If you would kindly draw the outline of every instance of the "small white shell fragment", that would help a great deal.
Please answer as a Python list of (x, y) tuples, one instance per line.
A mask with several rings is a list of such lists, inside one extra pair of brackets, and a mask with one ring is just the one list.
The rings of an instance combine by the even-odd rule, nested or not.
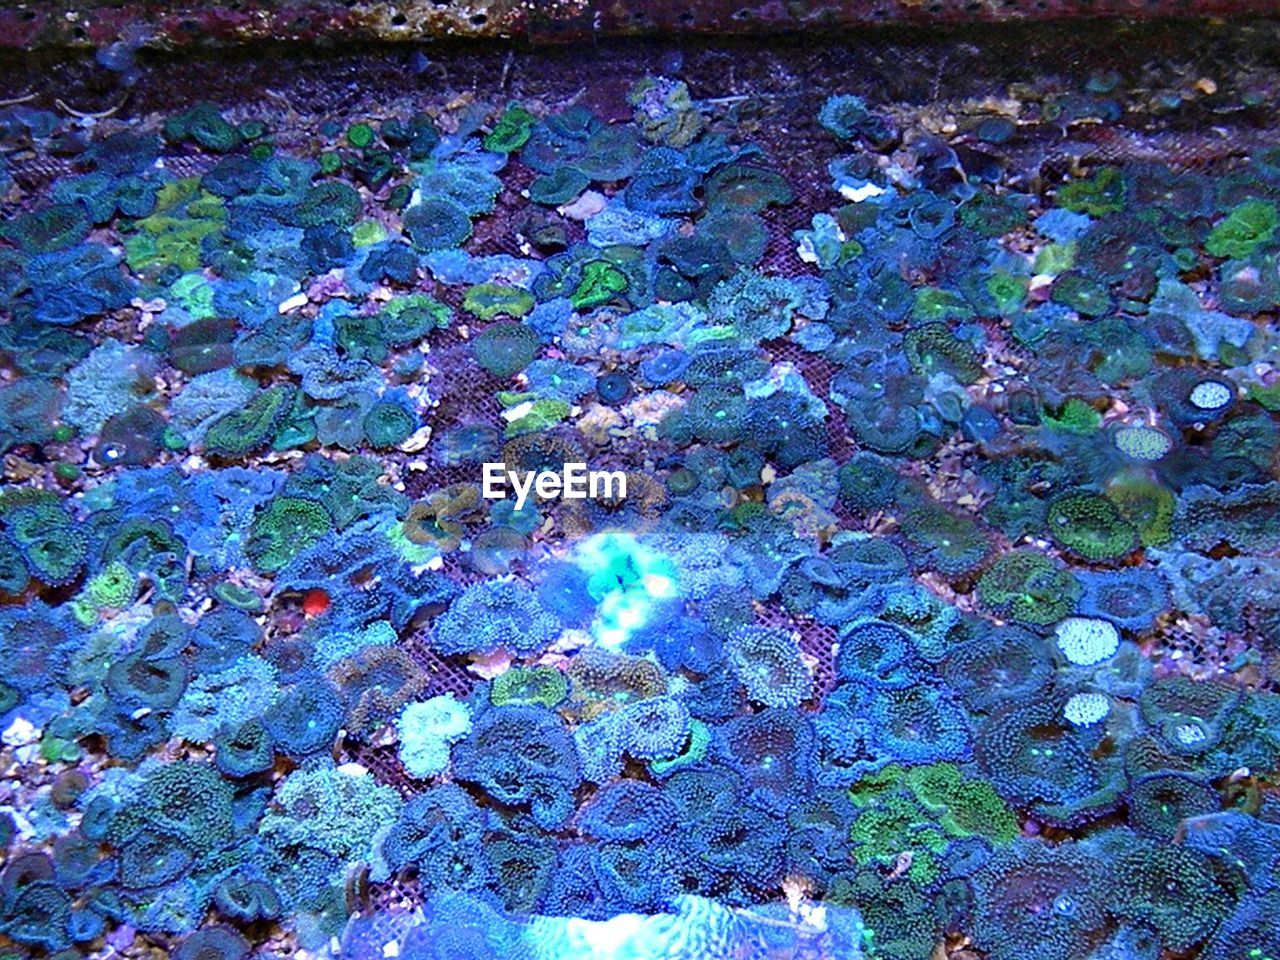
[(4, 744), (14, 747), (24, 746), (35, 742), (39, 739), (41, 731), (26, 719), (18, 716), (3, 733), (0, 737)]
[(868, 199), (880, 196), (888, 192), (886, 189), (870, 182), (865, 182), (856, 186), (849, 184), (842, 186), (839, 191), (844, 198), (852, 202), (858, 203)]
[(409, 453), (415, 453), (421, 451), (429, 444), (432, 433), (432, 429), (430, 425), (424, 425), (408, 438), (400, 445), (400, 449), (404, 452)]
[(533, 401), (525, 401), (503, 411), (501, 415), (509, 422), (517, 421), (531, 412), (534, 406)]
[(557, 208), (557, 212), (573, 220), (584, 221), (604, 210), (607, 205), (607, 201), (603, 194), (589, 189), (572, 202)]
[(310, 301), (305, 292), (300, 292), (281, 302), (278, 307), (278, 313), (284, 314), (304, 306)]

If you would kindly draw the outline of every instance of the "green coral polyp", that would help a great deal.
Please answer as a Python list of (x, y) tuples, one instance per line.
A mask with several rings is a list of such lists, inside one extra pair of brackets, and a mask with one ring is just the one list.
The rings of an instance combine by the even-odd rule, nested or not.
[(125, 260), (135, 270), (157, 272), (167, 267), (176, 267), (185, 272), (198, 271), (202, 266), (202, 244), (206, 238), (220, 234), (225, 229), (227, 216), (223, 199), (203, 190), (198, 177), (189, 177), (165, 185), (158, 191), (154, 211), (148, 216), (133, 223), (130, 233), (124, 238)]
[(463, 308), (483, 321), (490, 321), (502, 316), (518, 318), (526, 315), (533, 309), (535, 302), (533, 295), (523, 289), (485, 282), (469, 288), (463, 300)]
[(1119, 212), (1124, 208), (1127, 197), (1127, 186), (1122, 172), (1117, 167), (1102, 167), (1087, 179), (1075, 180), (1064, 185), (1058, 190), (1057, 201), (1059, 205), (1069, 210), (1100, 217)]
[(490, 692), (490, 700), (496, 707), (511, 704), (539, 704), (551, 710), (564, 701), (568, 694), (568, 682), (563, 672), (552, 667), (535, 666), (531, 667), (514, 667), (494, 679)]
[(949, 373), (963, 384), (972, 384), (980, 378), (983, 372), (981, 354), (971, 345), (961, 340), (951, 333), (945, 324), (929, 323), (908, 332), (904, 344), (907, 357), (914, 369), (928, 377), (938, 371)]
[[(948, 838), (980, 837), (996, 845), (1009, 844), (1020, 835), (1019, 820), (989, 781), (967, 775), (954, 763), (940, 762), (914, 767), (891, 764), (875, 774), (862, 779), (851, 788), (850, 796), (855, 804), (883, 813), (866, 821), (860, 816), (854, 825), (853, 839), (865, 844), (874, 840), (876, 831), (899, 820), (901, 813), (913, 816), (913, 822), (902, 826), (922, 830), (925, 836), (940, 829)], [(875, 849), (864, 847), (863, 858)]]
[(483, 142), (484, 149), (502, 153), (511, 153), (517, 150), (527, 142), (537, 119), (520, 104), (513, 103), (505, 110)]
[(316, 542), (333, 527), (333, 520), (322, 505), (313, 501), (290, 497), (281, 497), (274, 500), (254, 517), (245, 545), (245, 551), (258, 570), (270, 573), (280, 569), (299, 553)]
[(1047, 515), (1048, 532), (1062, 547), (1088, 560), (1099, 561), (1115, 559), (1132, 551), (1137, 545), (1136, 531), (1124, 518), (1113, 502), (1102, 495), (1087, 493), (1073, 493), (1060, 498), (1051, 505)]
[(504, 430), (504, 436), (513, 437), (544, 430), (568, 417), (573, 407), (566, 401), (557, 399), (541, 398), (533, 401), (521, 415), (510, 420)]
[(1205, 243), (1206, 250), (1215, 257), (1243, 258), (1249, 256), (1258, 246), (1271, 240), (1280, 224), (1280, 214), (1274, 204), (1263, 200), (1251, 200), (1234, 207), (1223, 220), (1214, 227)]
[(98, 574), (89, 580), (85, 588), (85, 599), (94, 607), (100, 610), (123, 610), (131, 604), (137, 593), (139, 583), (137, 577), (129, 567), (120, 561), (113, 561)]
[(480, 366), (495, 376), (504, 379), (509, 378), (525, 368), (536, 357), (540, 344), (536, 335), (529, 327), (519, 323), (506, 321), (492, 324), (480, 332), (472, 343), (472, 352)]
[(1080, 585), (1068, 570), (1043, 554), (1022, 550), (1001, 555), (983, 574), (978, 585), (978, 596), (985, 605), (1015, 621), (1036, 625), (1048, 625), (1061, 619), (1072, 611), (1081, 591)]
[(370, 445), (377, 449), (393, 449), (409, 438), (417, 428), (417, 421), (412, 410), (408, 409), (406, 405), (392, 401), (383, 401), (372, 406), (364, 419), (364, 431)]
[(570, 301), (576, 309), (588, 309), (608, 303), (614, 296), (627, 290), (629, 283), (626, 275), (614, 265), (604, 261), (592, 261), (584, 264), (581, 282), (569, 297)]
[(1041, 416), (1046, 425), (1054, 429), (1067, 433), (1079, 435), (1086, 435), (1096, 432), (1102, 421), (1102, 416), (1093, 406), (1078, 398), (1070, 398), (1057, 410), (1044, 410)]
[(958, 767), (950, 763), (939, 763), (933, 765), (913, 768), (907, 771), (906, 782), (925, 809), (938, 816), (940, 823), (950, 835), (958, 837), (982, 836), (996, 844), (1008, 844), (1020, 835), (1019, 820), (989, 781), (965, 776)]
[(227, 458), (240, 458), (269, 446), (293, 409), (297, 390), (290, 386), (279, 385), (260, 392), (241, 410), (229, 413), (212, 422), (205, 435), (204, 447), (206, 454)]

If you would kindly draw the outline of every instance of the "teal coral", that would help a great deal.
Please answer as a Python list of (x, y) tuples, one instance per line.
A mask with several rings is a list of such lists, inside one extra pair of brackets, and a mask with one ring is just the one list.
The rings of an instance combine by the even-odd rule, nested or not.
[(411, 775), (420, 778), (436, 776), (444, 771), (449, 762), (449, 747), (470, 733), (471, 721), (468, 708), (454, 699), (451, 695), (447, 694), (421, 702), (412, 703), (405, 707), (398, 721), (400, 740), (399, 758)]

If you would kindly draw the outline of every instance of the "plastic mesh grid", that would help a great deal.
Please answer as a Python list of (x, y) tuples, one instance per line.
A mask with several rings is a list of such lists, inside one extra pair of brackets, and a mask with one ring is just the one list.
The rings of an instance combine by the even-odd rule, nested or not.
[[(428, 676), (429, 682), (422, 694), (423, 699), (450, 693), (460, 700), (467, 697), (473, 689), (474, 679), (467, 671), (463, 659), (442, 657), (431, 649), (426, 631), (420, 630), (402, 639), (399, 645)], [(408, 797), (424, 786), (424, 782), (416, 780), (408, 774), (398, 756), (396, 745), (383, 745), (363, 743), (347, 738), (342, 747), (344, 759), (356, 762), (368, 769), (377, 779), (394, 787)]]
[(757, 620), (764, 626), (784, 629), (799, 634), (801, 650), (811, 661), (814, 680), (814, 694), (808, 704), (816, 710), (826, 695), (832, 691), (837, 683), (834, 663), (837, 637), (836, 630), (832, 627), (808, 617), (795, 617), (780, 606), (772, 605), (762, 606), (757, 609)]

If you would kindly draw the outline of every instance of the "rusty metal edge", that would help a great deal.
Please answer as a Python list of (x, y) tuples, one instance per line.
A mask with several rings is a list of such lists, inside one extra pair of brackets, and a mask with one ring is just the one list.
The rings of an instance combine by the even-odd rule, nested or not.
[(1280, 15), (1280, 0), (640, 0), (282, 0), (115, 0), (27, 0), (0, 6), (0, 48), (31, 49), (64, 47), (97, 48), (120, 42), (140, 47), (172, 49), (201, 45), (235, 45), (263, 41), (304, 42), (407, 42), (448, 39), (495, 39), (550, 44), (625, 36), (671, 36), (677, 34), (738, 36), (788, 32), (829, 32), (885, 25), (990, 23), (1081, 18), (1234, 17)]

